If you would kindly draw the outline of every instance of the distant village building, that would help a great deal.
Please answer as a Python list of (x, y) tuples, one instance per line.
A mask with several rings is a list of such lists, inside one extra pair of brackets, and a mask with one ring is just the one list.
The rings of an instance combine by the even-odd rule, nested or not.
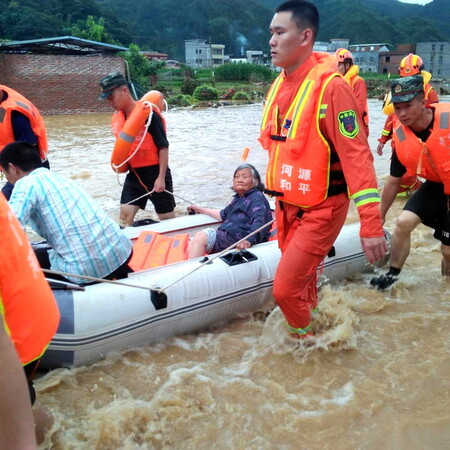
[(398, 75), (398, 69), (401, 61), (404, 57), (410, 53), (416, 53), (416, 44), (409, 43), (407, 44), (398, 44), (395, 50), (389, 51), (380, 51), (379, 56), (379, 66), (378, 73), (383, 74)]
[(450, 42), (444, 42), (440, 41), (438, 42), (423, 42), (417, 43), (416, 48), (417, 53), (422, 59), (425, 65), (425, 70), (431, 72), (434, 78), (442, 79), (446, 79), (450, 78)]
[(249, 63), (254, 64), (258, 64), (262, 65), (265, 63), (266, 57), (263, 52), (262, 50), (246, 50), (245, 55), (246, 53), (246, 61)]
[(206, 40), (198, 39), (193, 39), (189, 40), (185, 40), (185, 59), (187, 65), (193, 68), (213, 68), (218, 67), (224, 64), (225, 57), (224, 52), (225, 46), (221, 44), (211, 44), (206, 42)]
[(22, 41), (0, 42), (0, 84), (8, 86), (18, 91), (35, 104), (43, 114), (69, 114), (99, 112), (110, 112), (111, 108), (105, 101), (98, 101), (100, 89), (98, 84), (100, 79), (112, 71), (120, 71), (125, 74), (125, 64), (123, 59), (118, 56), (118, 52), (127, 51), (127, 48), (78, 38), (69, 36)]
[(247, 63), (247, 58), (241, 55), (229, 55), (228, 61), (231, 63)]
[(323, 41), (316, 41), (314, 44), (313, 51), (318, 52), (331, 52), (330, 45), (330, 43)]
[(334, 38), (330, 40), (330, 46), (328, 51), (332, 53), (334, 53), (337, 49), (342, 48), (349, 49), (349, 45), (350, 41), (349, 39), (338, 39)]
[(391, 50), (392, 46), (386, 43), (376, 43), (370, 44), (360, 44), (350, 45), (349, 48), (350, 51), (353, 55), (354, 60), (354, 64), (359, 65), (361, 72), (369, 72), (378, 73), (379, 69), (379, 56), (380, 52), (386, 52)]
[(225, 45), (221, 44), (211, 44), (212, 62), (212, 68), (219, 67), (224, 64), (225, 57), (224, 53), (225, 47)]
[(338, 49), (340, 48), (344, 48), (348, 49), (349, 47), (349, 39), (338, 39), (332, 38), (329, 42), (323, 41), (316, 41), (314, 44), (313, 51), (333, 53)]
[(140, 51), (141, 54), (151, 61), (167, 61), (168, 59), (168, 55), (164, 53), (153, 52), (147, 51)]

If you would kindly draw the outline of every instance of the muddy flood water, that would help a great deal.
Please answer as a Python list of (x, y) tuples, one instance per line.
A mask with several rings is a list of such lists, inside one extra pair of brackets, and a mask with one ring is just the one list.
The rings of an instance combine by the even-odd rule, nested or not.
[[(433, 239), (431, 230), (421, 226), (413, 233), (412, 250), (400, 279), (389, 292), (378, 292), (369, 286), (370, 274), (362, 274), (320, 290), (320, 310), (314, 321), (332, 337), (331, 344), (306, 349), (287, 342), (281, 314), (276, 310), (266, 319), (258, 313), (191, 335), (180, 336), (118, 354), (111, 354), (104, 360), (92, 365), (75, 369), (57, 369), (42, 376), (36, 383), (38, 399), (53, 412), (55, 423), (42, 449), (255, 449), (443, 449), (450, 449), (450, 301), (450, 281), (441, 278), (439, 243)], [(256, 140), (261, 113), (261, 105), (198, 110), (174, 110), (167, 113), (170, 159), (175, 191), (184, 199), (210, 207), (223, 207), (231, 200), (230, 179), (245, 146), (251, 147), (248, 160), (264, 173), (267, 159)], [(50, 145), (51, 169), (75, 179), (117, 220), (121, 187), (109, 164), (113, 140), (109, 127), (110, 115), (46, 116)], [(376, 156), (377, 139), (384, 123), (380, 101), (370, 100), (371, 126), (370, 142), (381, 187), (388, 173), (390, 145), (382, 157)], [(392, 232), (395, 218), (406, 200), (398, 199), (389, 213), (386, 228)], [(187, 203), (177, 199), (177, 214), (185, 214)], [(156, 217), (150, 204), (138, 217)], [(353, 207), (348, 222), (359, 220)]]

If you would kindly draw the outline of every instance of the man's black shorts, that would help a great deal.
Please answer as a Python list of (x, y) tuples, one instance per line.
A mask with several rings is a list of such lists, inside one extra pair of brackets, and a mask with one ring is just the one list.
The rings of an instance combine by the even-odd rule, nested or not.
[(440, 241), (445, 245), (450, 245), (450, 223), (449, 196), (444, 194), (443, 184), (427, 181), (412, 195), (404, 207), (404, 210), (412, 212), (419, 216), (423, 224), (435, 230), (434, 237)]
[(40, 359), (39, 359), (23, 366), (23, 370), (24, 370), (28, 385), (31, 404), (34, 405), (36, 398), (36, 394), (33, 383), (32, 379), (39, 365), (40, 361)]
[[(121, 196), (120, 203), (135, 205), (144, 210), (149, 199), (153, 203), (156, 213), (161, 214), (169, 213), (174, 211), (175, 205), (174, 196), (165, 192), (157, 193), (153, 193), (138, 200), (134, 201), (133, 200), (152, 190), (159, 173), (159, 165), (153, 165), (130, 170), (126, 177)], [(167, 169), (165, 177), (165, 189), (173, 193), (173, 184), (170, 169)]]

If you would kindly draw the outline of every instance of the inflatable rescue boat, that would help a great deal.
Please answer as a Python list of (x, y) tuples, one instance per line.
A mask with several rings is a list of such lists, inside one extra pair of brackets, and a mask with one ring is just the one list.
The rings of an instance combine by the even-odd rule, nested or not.
[[(233, 250), (219, 257), (210, 254), (208, 263), (199, 258), (177, 262), (132, 273), (125, 279), (119, 280), (120, 284), (100, 283), (83, 287), (59, 282), (54, 285), (54, 292), (61, 314), (60, 325), (41, 362), (41, 367), (48, 368), (81, 366), (98, 361), (111, 352), (137, 347), (173, 336), (195, 332), (231, 319), (239, 315), (256, 311), (272, 299), (272, 283), (280, 255), (276, 239), (241, 251)], [(357, 272), (365, 272), (371, 268), (361, 248), (358, 223), (344, 226), (335, 244), (325, 260), (319, 282), (331, 282), (343, 279)], [(135, 245), (143, 245), (157, 234), (170, 239), (155, 253), (168, 251), (168, 246), (177, 247), (178, 237), (183, 233), (192, 233), (205, 227), (218, 226), (220, 222), (201, 214), (190, 216), (183, 216), (138, 228), (129, 227), (124, 231), (133, 240), (137, 240)]]

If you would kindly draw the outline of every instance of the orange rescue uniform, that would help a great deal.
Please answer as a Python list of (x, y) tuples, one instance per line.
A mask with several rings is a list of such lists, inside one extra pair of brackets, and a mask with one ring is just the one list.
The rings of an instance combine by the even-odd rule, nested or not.
[(369, 136), (369, 124), (368, 101), (368, 92), (367, 85), (365, 81), (359, 74), (359, 67), (353, 64), (344, 76), (344, 79), (348, 82), (354, 93), (358, 107), (359, 116), (361, 119), (366, 136)]
[(437, 103), (430, 106), (434, 109), (434, 119), (433, 130), (425, 143), (413, 133), (409, 127), (402, 125), (398, 119), (394, 115), (394, 126), (393, 133), (395, 140), (395, 150), (399, 160), (404, 166), (425, 179), (433, 182), (442, 183), (444, 186), (444, 193), (450, 196), (449, 147), (450, 113), (450, 104), (446, 103), (441, 104)]
[[(267, 183), (278, 197), (276, 203), (276, 215), (279, 244), (282, 254), (274, 279), (274, 298), (286, 317), (291, 333), (300, 336), (311, 334), (310, 311), (317, 306), (317, 268), (332, 247), (346, 219), (349, 203), (347, 189), (357, 206), (361, 221), (360, 237), (380, 237), (384, 235), (380, 216), (378, 191), (372, 156), (365, 133), (360, 131), (361, 124), (356, 112), (358, 108), (350, 87), (341, 76), (331, 75), (320, 77), (320, 72), (316, 78), (316, 83), (321, 83), (321, 90), (312, 89), (315, 106), (309, 116), (302, 116), (298, 122), (300, 127), (304, 120), (309, 120), (314, 130), (308, 134), (305, 149), (318, 135), (324, 140), (323, 145), (329, 148), (328, 169), (327, 173), (329, 189), (321, 203), (301, 206), (293, 201), (283, 202), (285, 182), (281, 187), (273, 184), (277, 178), (268, 179)], [(278, 146), (285, 136), (285, 118), (304, 81), (312, 69), (320, 63), (328, 73), (330, 69), (326, 54), (314, 53), (295, 71), (289, 75), (281, 73), (282, 82), (273, 99), (268, 95), (260, 140), (264, 148), (268, 149), (270, 161), (267, 173), (270, 178), (274, 165), (283, 168), (283, 161), (292, 161), (293, 153), (288, 149)], [(279, 130), (279, 136), (270, 135), (271, 142), (267, 140), (267, 127)], [(315, 183), (310, 183), (309, 189), (316, 189)], [(324, 189), (321, 174), (320, 189)], [(298, 174), (294, 174), (293, 185)], [(274, 120), (278, 121), (277, 125), (272, 124)], [(277, 151), (276, 159), (273, 151)]]
[[(407, 192), (418, 189), (421, 184), (420, 180), (416, 177), (415, 171), (408, 169), (406, 174), (402, 176), (401, 183), (399, 193)], [(385, 124), (378, 142), (384, 144), (392, 139), (394, 118), (395, 114), (389, 114), (386, 119)], [(438, 103), (439, 101), (438, 95), (429, 82), (424, 86), (425, 98), (427, 106), (433, 103)], [(391, 142), (391, 147), (394, 148), (394, 139)]]
[(45, 279), (32, 249), (25, 234), (3, 196), (0, 196), (0, 318), (3, 322), (0, 326), (4, 326), (12, 341), (23, 365), (27, 364), (40, 358), (44, 352), (57, 329), (60, 317), (58, 308), (49, 285)]
[(36, 107), (26, 98), (14, 90), (4, 85), (0, 85), (0, 91), (5, 91), (9, 97), (0, 103), (0, 150), (8, 144), (15, 141), (11, 118), (11, 112), (17, 111), (27, 117), (30, 122), (31, 127), (37, 138), (38, 148), (40, 156), (43, 161), (47, 160), (48, 145), (44, 120)]

